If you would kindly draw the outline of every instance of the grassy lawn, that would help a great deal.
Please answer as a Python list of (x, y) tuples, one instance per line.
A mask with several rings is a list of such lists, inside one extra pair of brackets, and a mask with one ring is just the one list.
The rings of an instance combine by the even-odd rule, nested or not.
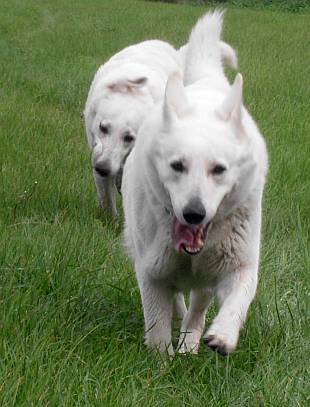
[[(80, 117), (92, 76), (100, 64), (122, 47), (149, 38), (165, 39), (178, 46), (184, 43), (193, 24), (207, 8), (125, 0), (23, 0), (2, 0), (0, 10), (0, 284), (0, 405), (5, 406), (138, 406), (306, 406), (309, 402), (309, 376), (309, 337), (306, 330), (307, 322), (306, 307), (309, 296), (309, 193), (310, 189), (309, 102), (309, 15), (232, 8), (226, 14), (224, 36), (239, 52), (240, 71), (244, 74), (246, 103), (265, 135), (270, 155), (270, 172), (264, 200), (264, 227), (259, 288), (236, 352), (226, 359), (202, 348), (198, 356), (178, 357), (170, 364), (164, 364), (158, 356), (147, 351), (143, 344), (143, 320), (139, 294), (132, 267), (121, 247), (121, 219), (116, 225), (99, 216), (82, 121)], [(212, 308), (207, 325), (215, 312)]]

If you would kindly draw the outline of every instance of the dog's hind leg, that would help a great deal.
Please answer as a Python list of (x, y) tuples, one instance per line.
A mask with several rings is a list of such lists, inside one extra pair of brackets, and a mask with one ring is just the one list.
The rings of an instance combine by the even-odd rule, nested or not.
[(198, 353), (200, 339), (204, 329), (205, 323), (205, 318), (207, 310), (212, 300), (213, 296), (213, 291), (208, 289), (202, 289), (198, 290), (192, 290), (190, 296), (190, 303), (189, 308), (183, 320), (181, 330), (178, 347), (178, 353), (184, 353), (189, 352), (194, 353)]
[(93, 169), (93, 173), (97, 192), (98, 199), (101, 207), (111, 212), (113, 216), (117, 216), (116, 199), (116, 193), (114, 184), (112, 178), (105, 178), (101, 176)]
[(184, 295), (181, 293), (176, 293), (174, 298), (173, 309), (173, 314), (176, 319), (183, 320), (184, 316), (185, 317), (187, 310), (187, 308), (185, 302)]
[(170, 288), (157, 281), (155, 281), (148, 276), (139, 274), (137, 272), (142, 301), (145, 324), (145, 341), (146, 345), (162, 352), (168, 352), (168, 354), (172, 356), (174, 354), (171, 342), (171, 329), (173, 306), (173, 299), (174, 293)]

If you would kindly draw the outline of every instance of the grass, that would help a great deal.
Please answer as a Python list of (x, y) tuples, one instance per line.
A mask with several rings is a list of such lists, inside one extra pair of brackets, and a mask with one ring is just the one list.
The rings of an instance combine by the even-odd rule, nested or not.
[[(224, 36), (239, 52), (240, 71), (244, 74), (246, 103), (265, 134), (270, 155), (270, 173), (264, 201), (264, 227), (259, 288), (236, 352), (226, 359), (202, 348), (198, 356), (178, 357), (170, 364), (163, 363), (158, 355), (149, 353), (143, 345), (143, 321), (139, 294), (132, 267), (121, 247), (121, 221), (112, 224), (108, 217), (99, 216), (82, 121), (80, 117), (91, 79), (100, 64), (123, 46), (156, 36), (178, 45), (185, 43), (190, 28), (206, 8), (122, 0), (69, 0), (65, 1), (3, 0), (0, 9), (0, 94), (1, 153), (0, 198), (0, 406), (7, 406), (164, 406), (306, 406), (309, 402), (309, 340), (306, 310), (309, 297), (309, 144), (309, 79), (307, 55), (309, 42), (309, 15), (235, 9), (227, 11)], [(215, 312), (213, 308), (206, 324)]]
[(162, 2), (178, 4), (202, 5), (226, 7), (228, 6), (233, 7), (244, 8), (276, 10), (294, 12), (303, 12), (310, 9), (310, 4), (308, 0), (145, 0), (147, 1)]

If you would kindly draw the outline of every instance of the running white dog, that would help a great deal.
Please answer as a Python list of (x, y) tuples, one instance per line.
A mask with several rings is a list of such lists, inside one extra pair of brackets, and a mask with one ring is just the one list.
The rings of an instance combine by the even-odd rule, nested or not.
[(160, 41), (154, 40), (140, 43), (126, 48), (112, 57), (112, 58), (99, 68), (90, 87), (84, 113), (87, 137), (92, 154), (91, 159), (98, 196), (101, 206), (109, 209), (116, 215), (115, 193), (114, 180), (126, 157), (133, 147), (138, 130), (144, 119), (155, 103), (163, 98), (168, 75), (172, 72), (181, 70), (181, 63), (177, 51), (167, 43)]
[[(172, 46), (165, 42), (157, 40), (143, 42), (126, 48), (118, 53), (99, 68), (92, 82), (87, 99), (84, 113), (87, 137), (90, 148), (92, 152), (91, 159), (98, 198), (101, 206), (110, 209), (116, 216), (115, 193), (114, 182), (124, 162), (134, 145), (138, 130), (144, 119), (156, 103), (163, 100), (166, 85), (169, 74), (182, 70), (186, 49), (185, 45), (178, 53)], [(221, 47), (223, 60), (234, 68), (237, 63), (237, 59), (234, 51), (228, 44), (222, 43)]]
[[(140, 129), (135, 147), (127, 160), (124, 170), (122, 190), (125, 219), (125, 239), (129, 252), (133, 259), (143, 304), (147, 345), (174, 354), (171, 342), (171, 324), (173, 309), (183, 318), (178, 348), (179, 352), (197, 352), (204, 328), (206, 313), (214, 294), (219, 302), (219, 312), (204, 336), (204, 342), (211, 348), (222, 354), (228, 354), (236, 348), (240, 329), (246, 317), (247, 311), (256, 291), (258, 274), (261, 218), (261, 203), (267, 168), (267, 154), (264, 141), (252, 118), (242, 104), (242, 77), (239, 73), (231, 87), (224, 74), (220, 56), (220, 38), (223, 13), (215, 11), (199, 20), (191, 34), (186, 55), (184, 87), (179, 73), (169, 76), (163, 103), (155, 107)], [(182, 292), (190, 289), (190, 304), (187, 312)]]

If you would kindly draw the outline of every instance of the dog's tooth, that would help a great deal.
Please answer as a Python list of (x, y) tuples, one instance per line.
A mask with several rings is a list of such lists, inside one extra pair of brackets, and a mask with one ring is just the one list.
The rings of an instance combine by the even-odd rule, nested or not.
[(196, 254), (200, 252), (202, 248), (202, 246), (200, 245), (194, 244), (196, 245), (184, 245), (184, 249), (187, 253), (192, 254)]
[(201, 247), (202, 247), (204, 243), (202, 237), (199, 237), (197, 242), (200, 248)]

